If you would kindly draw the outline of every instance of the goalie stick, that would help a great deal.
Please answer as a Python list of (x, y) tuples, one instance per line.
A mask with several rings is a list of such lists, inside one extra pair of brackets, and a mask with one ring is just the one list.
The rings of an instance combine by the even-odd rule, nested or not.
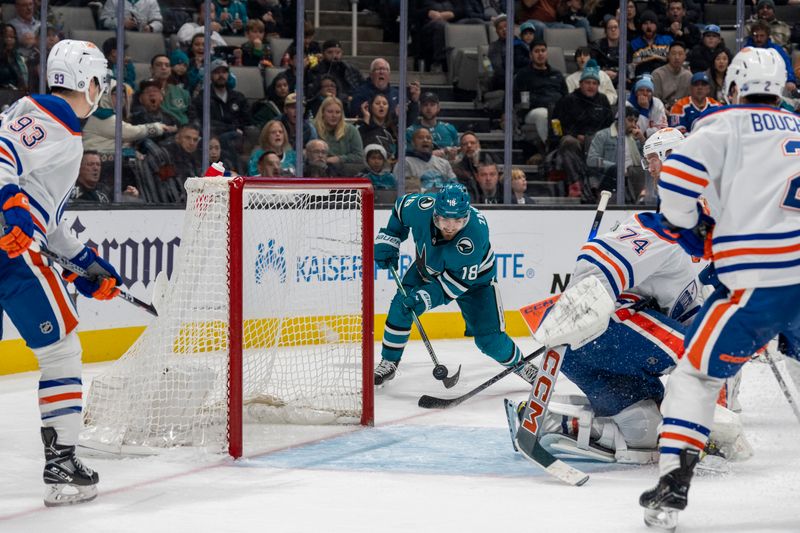
[[(542, 446), (538, 436), (557, 380), (567, 346), (561, 345), (551, 348), (547, 348), (534, 382), (515, 437), (516, 447), (523, 456), (541, 467), (549, 474), (570, 485), (580, 486), (590, 479), (588, 475), (556, 458)], [(556, 304), (558, 295), (527, 306), (520, 310), (532, 333), (535, 333), (546, 315), (548, 309)], [(610, 191), (602, 191), (593, 222), (587, 240), (593, 239), (596, 235), (611, 195)]]
[[(461, 365), (459, 365), (458, 369), (454, 375), (448, 377), (449, 372), (446, 366), (440, 363), (417, 315), (412, 309), (411, 312), (412, 317), (430, 357), (434, 364), (433, 375), (435, 379), (442, 381), (446, 388), (451, 388), (456, 385), (460, 377)], [(389, 266), (389, 270), (397, 285), (399, 291), (403, 297), (408, 296), (396, 270), (393, 266)]]
[(425, 395), (421, 396), (418, 401), (418, 406), (422, 408), (431, 409), (444, 409), (456, 406), (471, 398), (508, 375), (515, 372), (520, 369), (528, 362), (534, 359), (544, 352), (544, 346), (519, 361), (516, 365), (506, 368), (501, 372), (464, 394), (457, 397), (448, 399)]
[[(49, 250), (43, 246), (39, 246), (38, 253), (57, 263), (67, 269), (82, 277), (92, 279), (84, 269), (73, 263), (67, 258)], [(156, 308), (151, 304), (146, 303), (127, 292), (120, 290), (119, 297), (129, 303), (144, 310), (154, 316), (159, 316)]]

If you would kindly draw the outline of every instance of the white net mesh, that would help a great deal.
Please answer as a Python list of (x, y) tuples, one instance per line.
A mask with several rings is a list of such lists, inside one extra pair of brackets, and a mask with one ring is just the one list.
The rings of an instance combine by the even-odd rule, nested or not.
[[(362, 191), (356, 188), (276, 189), (247, 185), (243, 193), (242, 228), (243, 394), (245, 420), (251, 422), (316, 424), (321, 423), (359, 423), (362, 410), (362, 340), (363, 336), (361, 256), (362, 238)], [(225, 178), (194, 178), (187, 181), (187, 206), (177, 267), (163, 296), (153, 295), (160, 313), (127, 353), (105, 373), (94, 379), (87, 400), (82, 445), (130, 454), (179, 445), (200, 446), (222, 450), (227, 447), (228, 389), (229, 245), (229, 186)]]

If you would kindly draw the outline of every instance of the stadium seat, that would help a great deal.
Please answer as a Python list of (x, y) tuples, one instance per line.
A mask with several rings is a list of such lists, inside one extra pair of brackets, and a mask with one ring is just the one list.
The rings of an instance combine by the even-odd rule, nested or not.
[(9, 21), (16, 16), (15, 5), (12, 1), (12, 3), (3, 3), (1, 8), (2, 10), (2, 21)]
[(566, 63), (564, 50), (558, 46), (548, 46), (548, 62), (552, 68), (560, 72), (566, 77), (568, 74)]
[(162, 34), (158, 33), (127, 32), (125, 36), (126, 42), (130, 45), (127, 54), (135, 61), (150, 62), (153, 56), (157, 54), (164, 54), (166, 51), (164, 37)]
[[(101, 48), (104, 41), (111, 37), (115, 37), (116, 33), (110, 30), (81, 30), (75, 29), (71, 31), (71, 37), (72, 39), (88, 41), (94, 43)], [(147, 61), (149, 61), (148, 57)]]
[(247, 38), (244, 36), (227, 35), (222, 37), (229, 46), (235, 46), (239, 47), (246, 42), (247, 42)]
[(233, 66), (230, 71), (237, 77), (236, 90), (244, 94), (251, 101), (264, 99), (264, 88), (261, 73), (258, 67), (240, 67)]
[(151, 72), (150, 63), (139, 62), (135, 62), (134, 65), (136, 76), (136, 86), (134, 89), (138, 90), (138, 85), (144, 80), (148, 80), (151, 76)]
[(285, 71), (285, 68), (280, 68), (274, 67), (276, 68), (269, 68), (263, 69), (263, 83), (264, 91), (270, 85), (276, 76), (280, 73)]
[(73, 30), (95, 30), (96, 26), (91, 9), (87, 7), (53, 6), (52, 11), (55, 16), (57, 21), (62, 25), (66, 33), (70, 35)]
[(485, 26), (481, 24), (470, 25), (452, 24), (447, 24), (445, 28), (445, 45), (448, 52), (449, 81), (460, 89), (476, 91), (478, 83), (477, 70), (478, 70), (477, 59), (478, 55), (477, 48), (482, 45), (488, 45), (488, 39)]
[(736, 5), (707, 3), (704, 6), (704, 19), (707, 24), (715, 24), (721, 26), (731, 26), (735, 25), (737, 20), (736, 15)]
[(736, 30), (721, 30), (720, 35), (723, 40), (724, 40), (725, 44), (730, 50), (735, 52), (736, 48), (737, 48), (736, 43)]
[(564, 53), (572, 56), (577, 48), (583, 46), (587, 46), (587, 41), (586, 32), (580, 28), (545, 28), (543, 36), (544, 40), (549, 47), (560, 47)]
[(592, 42), (595, 42), (605, 37), (605, 32), (604, 28), (602, 28), (593, 26), (589, 29), (591, 29), (591, 36)]
[(273, 64), (278, 65), (282, 57), (286, 51), (293, 41), (292, 39), (276, 38), (270, 38), (268, 41), (270, 45), (272, 53), (273, 59)]

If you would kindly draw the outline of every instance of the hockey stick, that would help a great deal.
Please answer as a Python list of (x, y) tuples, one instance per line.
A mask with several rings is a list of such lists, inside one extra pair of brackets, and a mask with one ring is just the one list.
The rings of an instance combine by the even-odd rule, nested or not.
[[(56, 253), (40, 245), (38, 252), (39, 253), (78, 275), (88, 279), (93, 279), (86, 270), (73, 263), (67, 258)], [(120, 290), (119, 297), (131, 304), (144, 310), (154, 316), (159, 316), (156, 308), (151, 304), (146, 303), (127, 292)]]
[(454, 398), (447, 399), (424, 395), (419, 398), (418, 407), (429, 409), (444, 409), (456, 406), (471, 398), (508, 375), (522, 368), (528, 362), (536, 358), (544, 352), (544, 347), (542, 347), (522, 359), (515, 365), (506, 368), (501, 372), (464, 394)]
[(775, 377), (781, 389), (796, 417), (800, 420), (800, 395), (793, 380), (787, 371), (785, 360), (777, 361), (769, 349), (765, 349), (763, 354)]
[[(422, 325), (416, 313), (411, 309), (411, 315), (426, 348), (434, 364), (433, 375), (435, 379), (442, 381), (446, 388), (451, 388), (456, 385), (460, 377), (461, 365), (459, 365), (457, 372), (448, 378), (448, 368), (439, 362), (427, 335), (424, 330)], [(403, 297), (407, 296), (405, 289), (402, 285), (401, 281), (397, 272), (393, 266), (389, 266), (389, 270), (393, 277), (400, 292)]]
[[(546, 348), (546, 354), (543, 358), (532, 387), (516, 436), (516, 447), (526, 458), (540, 466), (548, 473), (568, 484), (580, 486), (590, 479), (588, 475), (558, 459), (541, 445), (539, 435), (553, 390), (556, 384), (566, 349), (566, 344), (553, 348)], [(531, 321), (536, 320), (536, 327), (543, 319), (547, 308), (556, 304), (556, 298), (550, 298), (523, 309), (523, 316), (531, 327), (532, 334), (536, 329)], [(602, 191), (595, 216), (587, 240), (593, 239), (596, 235), (611, 195), (610, 191)], [(536, 313), (525, 313), (530, 307), (536, 307)]]

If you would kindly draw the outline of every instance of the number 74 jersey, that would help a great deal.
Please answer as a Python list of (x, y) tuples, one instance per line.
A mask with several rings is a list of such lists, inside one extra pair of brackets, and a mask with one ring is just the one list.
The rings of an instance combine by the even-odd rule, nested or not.
[(83, 152), (82, 139), (79, 120), (68, 104), (60, 97), (49, 95), (34, 95), (21, 98), (9, 107), (0, 117), (0, 188), (8, 184), (16, 184), (28, 195), (37, 239), (47, 239), (52, 248), (69, 257), (80, 251), (82, 245), (63, 228), (58, 227), (77, 177)]

